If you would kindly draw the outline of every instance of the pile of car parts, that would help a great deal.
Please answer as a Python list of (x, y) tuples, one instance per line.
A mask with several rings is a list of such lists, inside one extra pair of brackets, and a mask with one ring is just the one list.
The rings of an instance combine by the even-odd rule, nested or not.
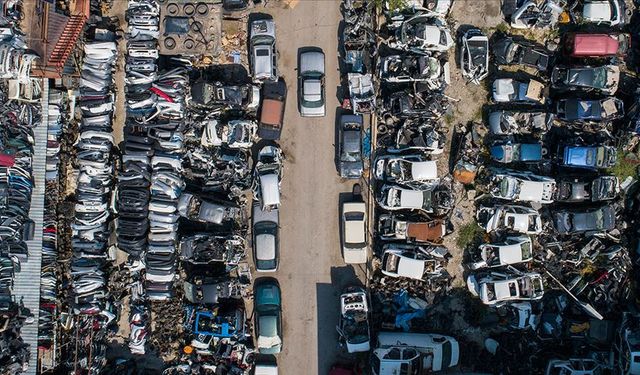
[(110, 233), (109, 224), (111, 217), (110, 202), (113, 183), (114, 166), (112, 160), (113, 137), (112, 132), (112, 117), (114, 112), (113, 71), (117, 57), (117, 49), (114, 34), (108, 30), (96, 30), (96, 40), (88, 41), (84, 46), (84, 56), (81, 73), (79, 109), (81, 116), (75, 148), (78, 170), (74, 210), (75, 216), (71, 225), (72, 233), (71, 245), (73, 253), (71, 260), (72, 291), (70, 305), (74, 316), (69, 318), (67, 329), (73, 328), (75, 332), (72, 339), (77, 346), (76, 358), (66, 364), (72, 368), (76, 368), (80, 362), (93, 371), (99, 371), (105, 365), (104, 353), (106, 349), (105, 340), (106, 328), (116, 317), (110, 310), (110, 293), (107, 287), (109, 260), (108, 250)]

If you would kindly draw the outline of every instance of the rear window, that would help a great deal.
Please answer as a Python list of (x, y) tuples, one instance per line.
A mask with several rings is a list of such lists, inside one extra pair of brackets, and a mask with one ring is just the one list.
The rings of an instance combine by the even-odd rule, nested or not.
[(269, 56), (269, 50), (267, 49), (260, 49), (256, 50), (256, 56)]

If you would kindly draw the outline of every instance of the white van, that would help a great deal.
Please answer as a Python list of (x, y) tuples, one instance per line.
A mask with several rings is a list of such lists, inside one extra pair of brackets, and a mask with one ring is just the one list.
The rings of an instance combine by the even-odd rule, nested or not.
[(402, 373), (407, 374), (419, 374), (426, 370), (437, 372), (457, 365), (459, 360), (459, 344), (453, 337), (436, 334), (427, 334), (396, 332), (380, 332), (378, 336), (378, 347), (373, 351), (372, 362), (372, 372), (376, 375), (390, 375)]

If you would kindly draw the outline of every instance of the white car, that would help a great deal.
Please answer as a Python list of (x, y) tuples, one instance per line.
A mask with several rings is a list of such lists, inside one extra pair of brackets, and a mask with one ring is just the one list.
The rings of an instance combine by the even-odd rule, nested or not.
[(542, 223), (540, 215), (538, 211), (530, 207), (511, 205), (502, 205), (494, 207), (489, 207), (481, 206), (477, 213), (477, 217), (478, 222), (485, 230), (488, 233), (496, 231), (508, 230), (524, 234), (540, 234), (542, 231)]
[(377, 158), (375, 162), (374, 173), (375, 179), (394, 183), (403, 184), (418, 182), (418, 183), (433, 182), (438, 179), (437, 165), (435, 161), (428, 160), (422, 155), (407, 155), (403, 156), (384, 156)]
[(432, 15), (418, 14), (402, 23), (396, 32), (395, 39), (389, 44), (391, 48), (406, 50), (434, 51), (441, 52), (445, 52), (454, 46), (454, 41), (448, 28), (444, 20), (436, 15)]
[(544, 294), (544, 288), (541, 275), (537, 273), (524, 273), (519, 275), (498, 273), (495, 272), (478, 278), (474, 275), (467, 276), (467, 287), (472, 294), (480, 298), (483, 304), (490, 305), (496, 305), (514, 301), (529, 301), (538, 300), (542, 298)]
[(452, 198), (451, 191), (446, 188), (441, 188), (436, 184), (419, 186), (415, 189), (404, 188), (396, 185), (385, 185), (381, 188), (377, 198), (377, 202), (383, 209), (392, 211), (401, 210), (414, 210), (423, 212), (428, 214), (443, 215), (449, 212), (452, 207)]
[(270, 80), (274, 81), (278, 79), (277, 60), (276, 44), (275, 39), (276, 35), (275, 28), (275, 24), (273, 20), (263, 19), (252, 22), (250, 26), (250, 36), (249, 40), (250, 44), (250, 58), (251, 71), (254, 81), (261, 81)]
[(338, 332), (345, 344), (348, 353), (368, 352), (370, 349), (370, 335), (368, 319), (369, 310), (367, 298), (367, 295), (364, 289), (356, 287), (348, 287), (340, 297), (341, 314)]
[(253, 190), (254, 199), (259, 201), (263, 210), (268, 210), (280, 207), (280, 186), (283, 175), (283, 155), (281, 149), (275, 146), (265, 146), (259, 151), (256, 165), (254, 171), (252, 191)]
[(490, 192), (492, 197), (511, 201), (522, 202), (534, 202), (544, 204), (548, 204), (553, 203), (556, 186), (556, 181), (552, 178), (544, 176), (539, 176), (531, 173), (510, 171), (505, 170), (494, 174), (491, 178), (489, 186)]
[(345, 263), (350, 264), (363, 264), (367, 262), (368, 248), (366, 234), (367, 230), (366, 211), (366, 206), (364, 202), (345, 202), (342, 206), (342, 250)]
[(532, 260), (532, 243), (529, 236), (509, 236), (503, 241), (496, 243), (487, 243), (480, 245), (477, 256), (478, 260), (471, 263), (470, 268), (474, 270), (481, 268), (490, 268), (526, 262)]
[(625, 0), (585, 0), (583, 5), (582, 16), (585, 22), (611, 26), (618, 26), (626, 24), (625, 13)]
[(298, 72), (298, 86), (299, 110), (302, 117), (324, 117), (326, 112), (325, 95), (325, 57), (323, 52), (319, 50), (310, 50), (300, 54)]
[(395, 244), (388, 244), (383, 247), (383, 251), (381, 272), (387, 276), (396, 277), (404, 277), (419, 280), (425, 280), (432, 276), (438, 276), (446, 272), (443, 267), (443, 262), (448, 254), (448, 250), (444, 247), (440, 246), (418, 246)]

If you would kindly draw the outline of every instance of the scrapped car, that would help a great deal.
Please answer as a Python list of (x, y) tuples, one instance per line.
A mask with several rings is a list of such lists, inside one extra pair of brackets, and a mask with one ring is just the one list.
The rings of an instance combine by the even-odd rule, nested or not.
[(545, 48), (531, 41), (513, 36), (505, 35), (500, 35), (492, 44), (492, 52), (496, 62), (499, 65), (521, 65), (533, 68), (541, 72), (546, 72), (549, 68), (550, 62), (552, 58), (552, 53)]
[(542, 231), (542, 222), (541, 217), (538, 211), (530, 207), (511, 205), (499, 205), (501, 206), (491, 207), (481, 206), (478, 210), (476, 216), (479, 225), (484, 228), (487, 233), (498, 231), (511, 231), (524, 234), (540, 234)]
[(553, 359), (548, 362), (546, 369), (545, 375), (563, 374), (570, 375), (598, 375), (604, 372), (604, 367), (594, 359), (571, 359), (567, 360)]
[(584, 0), (582, 11), (582, 18), (584, 22), (610, 26), (621, 26), (626, 24), (626, 8), (624, 0)]
[(340, 140), (338, 153), (339, 155), (339, 170), (341, 178), (356, 179), (360, 179), (364, 168), (364, 164), (362, 156), (362, 147), (361, 134), (363, 123), (363, 117), (360, 115), (342, 115), (340, 118), (339, 128), (340, 132)]
[(564, 202), (569, 203), (590, 201), (595, 202), (610, 200), (616, 198), (620, 191), (620, 186), (618, 178), (614, 176), (606, 175), (600, 176), (593, 179), (576, 178), (564, 177), (557, 180), (557, 194), (555, 200), (558, 202)]
[(540, 300), (544, 294), (544, 289), (541, 275), (537, 273), (521, 273), (517, 274), (509, 273), (500, 273), (495, 272), (484, 275), (470, 275), (467, 279), (467, 287), (472, 294), (479, 297), (482, 302), (487, 305), (499, 305), (514, 301), (529, 301)]
[(512, 302), (502, 307), (506, 312), (505, 319), (509, 327), (513, 330), (526, 330), (530, 329), (535, 330), (538, 326), (540, 322), (540, 315), (534, 313), (532, 306), (530, 302)]
[(191, 95), (189, 103), (197, 108), (203, 108), (208, 109), (225, 106), (232, 109), (245, 109), (248, 111), (253, 111), (257, 110), (260, 100), (260, 90), (258, 86), (253, 85), (231, 86), (227, 86), (219, 82), (211, 82), (201, 81), (194, 83), (191, 87)]
[(529, 236), (508, 236), (502, 241), (494, 243), (487, 243), (480, 245), (477, 252), (472, 257), (473, 261), (468, 265), (473, 271), (481, 268), (491, 268), (527, 262), (533, 260), (533, 251), (532, 242)]
[(492, 160), (502, 163), (509, 164), (507, 163), (530, 162), (537, 162), (542, 161), (542, 158), (545, 151), (541, 143), (514, 143), (509, 141), (507, 142), (496, 142), (490, 149), (490, 153)]
[(253, 204), (252, 218), (253, 224), (252, 230), (254, 254), (254, 263), (257, 272), (274, 272), (278, 270), (279, 256), (279, 211), (276, 207), (268, 211), (263, 210), (259, 204)]
[(414, 210), (423, 212), (429, 214), (442, 215), (448, 213), (452, 207), (452, 195), (450, 190), (446, 187), (433, 184), (419, 187), (418, 189), (413, 189), (405, 188), (395, 185), (386, 185), (382, 186), (377, 198), (377, 203), (384, 209), (392, 211), (401, 210)]
[(238, 220), (241, 216), (242, 210), (238, 207), (228, 202), (221, 204), (204, 200), (198, 196), (188, 193), (183, 193), (180, 197), (178, 203), (178, 211), (181, 216), (190, 220), (218, 224), (229, 221)]
[(279, 207), (280, 203), (280, 186), (283, 175), (283, 157), (282, 152), (277, 146), (265, 146), (259, 151), (256, 164), (254, 169), (253, 184), (252, 188), (254, 199), (259, 201), (263, 210), (268, 210)]
[(617, 159), (617, 151), (614, 147), (604, 145), (596, 146), (566, 145), (565, 146), (561, 146), (562, 156), (561, 166), (577, 168), (591, 169), (593, 170), (610, 168), (616, 165)]
[(207, 279), (196, 282), (183, 281), (184, 297), (190, 302), (196, 304), (216, 304), (221, 299), (229, 298), (231, 295), (229, 281), (224, 279), (219, 280), (205, 280)]
[(278, 79), (277, 60), (275, 22), (270, 19), (254, 20), (250, 26), (250, 35), (249, 39), (250, 47), (250, 53), (249, 57), (251, 68), (251, 72), (252, 76), (255, 81), (261, 81), (270, 80), (274, 81)]
[(490, 135), (505, 135), (528, 134), (538, 135), (547, 132), (551, 127), (555, 118), (555, 114), (542, 111), (527, 111), (499, 110), (488, 113), (488, 118)]
[(344, 290), (340, 297), (340, 320), (337, 329), (341, 339), (345, 344), (348, 353), (368, 352), (370, 349), (370, 334), (368, 318), (369, 312), (369, 306), (365, 289), (354, 287), (349, 287)]
[(596, 67), (584, 66), (574, 66), (570, 67), (556, 65), (551, 73), (551, 80), (552, 88), (560, 90), (588, 90), (598, 92), (607, 95), (612, 95), (617, 91), (620, 78), (620, 68), (616, 65), (608, 65)]
[(257, 133), (260, 138), (267, 140), (279, 140), (282, 130), (284, 116), (287, 91), (286, 83), (279, 81), (277, 82), (268, 82), (263, 85), (263, 96), (259, 119), (258, 129)]
[(446, 135), (435, 126), (426, 122), (421, 124), (417, 124), (412, 121), (405, 121), (398, 131), (396, 137), (394, 145), (386, 149), (390, 153), (399, 153), (411, 151), (418, 152), (423, 152), (432, 155), (438, 155), (443, 153), (446, 140)]
[(438, 334), (399, 332), (379, 332), (378, 337), (378, 346), (372, 351), (371, 370), (373, 375), (406, 374), (421, 374), (442, 371), (458, 365), (460, 354), (459, 344), (454, 338)]
[(408, 243), (440, 243), (447, 232), (446, 222), (443, 220), (436, 220), (426, 221), (417, 219), (412, 220), (405, 216), (393, 214), (384, 214), (379, 216), (378, 223), (377, 234), (382, 241), (404, 241)]
[(398, 244), (386, 244), (383, 249), (381, 272), (387, 276), (396, 277), (404, 277), (419, 280), (426, 280), (433, 276), (439, 276), (444, 274), (445, 270), (443, 266), (445, 260), (449, 253), (445, 247), (437, 246), (418, 246)]
[(486, 35), (479, 29), (475, 28), (471, 28), (464, 33), (461, 40), (460, 65), (463, 77), (473, 83), (478, 84), (488, 75), (489, 63), (489, 41)]
[(492, 97), (494, 102), (499, 103), (506, 103), (510, 102), (514, 103), (533, 104), (544, 104), (545, 100), (544, 91), (544, 84), (538, 81), (531, 79), (527, 81), (521, 81), (508, 78), (501, 78), (495, 80), (492, 85)]
[(563, 42), (564, 53), (569, 56), (577, 58), (597, 58), (604, 57), (625, 56), (631, 45), (631, 38), (630, 34), (620, 33), (596, 34), (592, 33), (567, 33)]
[(430, 89), (434, 90), (443, 89), (445, 85), (450, 83), (450, 70), (449, 63), (445, 60), (441, 60), (433, 56), (413, 55), (407, 54), (405, 55), (393, 55), (382, 57), (379, 63), (379, 78), (383, 81), (393, 83), (399, 83), (420, 82), (426, 84)]
[[(179, 245), (180, 257), (182, 261), (194, 264), (209, 264), (214, 262), (218, 262), (233, 266), (238, 264), (245, 254), (246, 241), (243, 237), (235, 235), (221, 236), (214, 236), (207, 233), (199, 233), (182, 238)], [(156, 236), (152, 232), (149, 236), (150, 241)]]
[(258, 278), (254, 284), (254, 293), (255, 327), (257, 347), (260, 354), (276, 354), (281, 352), (282, 348), (282, 318), (281, 314), (282, 306), (281, 293), (279, 285), (276, 279), (270, 278)]
[(552, 213), (553, 223), (554, 227), (559, 234), (578, 234), (587, 232), (592, 233), (600, 233), (609, 231), (614, 229), (616, 224), (616, 213), (614, 207), (610, 205), (607, 205), (595, 208), (558, 209)]
[(548, 204), (553, 203), (553, 199), (556, 187), (556, 183), (554, 179), (549, 177), (536, 175), (528, 172), (504, 171), (497, 171), (491, 177), (489, 188), (491, 196), (496, 198), (519, 202), (534, 202), (544, 204)]
[(299, 110), (302, 117), (324, 117), (326, 112), (325, 105), (325, 57), (323, 52), (318, 50), (301, 52), (299, 57), (298, 78), (298, 88)]
[(355, 202), (351, 201), (342, 203), (341, 219), (342, 233), (342, 250), (345, 263), (350, 264), (363, 264), (367, 262), (368, 253), (367, 234), (366, 206), (364, 202)]
[(560, 16), (564, 12), (563, 3), (559, 0), (545, 0), (541, 2), (533, 0), (504, 0), (502, 8), (510, 22), (510, 26), (517, 29), (538, 28), (552, 27), (556, 25)]
[(249, 149), (253, 144), (257, 131), (257, 125), (254, 121), (244, 120), (232, 120), (225, 124), (220, 123), (215, 119), (208, 119), (201, 135), (201, 144), (205, 147), (218, 147), (224, 145), (233, 149)]
[(610, 121), (624, 117), (624, 105), (621, 99), (614, 97), (608, 97), (601, 99), (584, 99), (576, 98), (562, 99), (557, 102), (556, 113), (558, 119), (570, 122), (572, 121), (581, 122), (595, 122)]
[(394, 37), (388, 45), (392, 48), (409, 51), (433, 51), (444, 52), (450, 49), (454, 45), (454, 41), (446, 24), (440, 17), (433, 15), (419, 14), (404, 21), (396, 31), (395, 38)]
[(372, 73), (363, 74), (361, 73), (348, 73), (347, 77), (350, 103), (353, 113), (358, 114), (370, 113), (376, 108), (376, 92), (374, 86)]
[(436, 161), (428, 160), (421, 154), (415, 154), (411, 155), (391, 155), (381, 156), (376, 159), (374, 163), (374, 179), (381, 181), (392, 182), (401, 185), (409, 185), (426, 183), (436, 181), (438, 178)]

